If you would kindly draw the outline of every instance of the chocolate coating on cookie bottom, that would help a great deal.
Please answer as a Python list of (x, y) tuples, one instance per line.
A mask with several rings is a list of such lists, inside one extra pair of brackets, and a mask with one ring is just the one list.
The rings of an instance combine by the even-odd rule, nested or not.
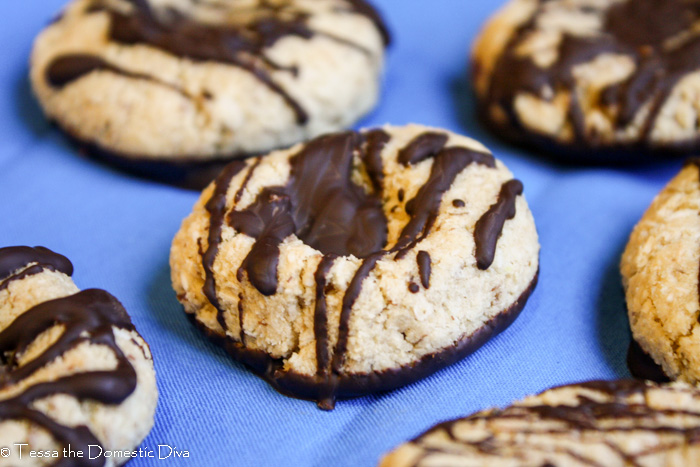
[(671, 381), (669, 377), (665, 373), (660, 365), (655, 362), (650, 355), (646, 353), (635, 339), (631, 339), (626, 359), (627, 366), (631, 374), (636, 378), (643, 380), (648, 380), (656, 382), (663, 383)]
[(537, 283), (538, 274), (527, 288), (511, 306), (495, 316), (474, 333), (460, 339), (452, 346), (437, 353), (426, 355), (414, 363), (395, 369), (366, 374), (352, 374), (342, 373), (333, 375), (332, 394), (328, 394), (329, 384), (327, 375), (307, 376), (283, 370), (283, 362), (272, 358), (265, 352), (247, 348), (241, 344), (211, 330), (198, 320), (194, 314), (187, 314), (190, 320), (205, 334), (215, 342), (222, 346), (237, 360), (242, 362), (279, 392), (291, 397), (319, 402), (319, 408), (329, 410), (333, 409), (336, 398), (347, 398), (363, 396), (369, 393), (393, 390), (427, 377), (469, 355), (481, 347), (491, 338), (505, 330), (519, 315)]
[(156, 182), (192, 190), (201, 191), (213, 181), (227, 165), (238, 160), (259, 156), (259, 153), (242, 153), (232, 154), (223, 159), (202, 161), (201, 157), (192, 156), (152, 159), (148, 156), (122, 153), (104, 148), (95, 144), (87, 143), (70, 134), (70, 130), (64, 128), (64, 133), (70, 142), (80, 154), (93, 160), (132, 175), (152, 180)]

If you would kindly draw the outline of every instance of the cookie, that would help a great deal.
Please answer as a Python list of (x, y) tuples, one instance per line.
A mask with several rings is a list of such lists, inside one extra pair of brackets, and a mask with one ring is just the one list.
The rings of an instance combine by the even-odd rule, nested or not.
[(668, 377), (694, 383), (700, 383), (700, 299), (698, 293), (700, 258), (700, 174), (700, 160), (694, 159), (689, 161), (677, 176), (660, 192), (632, 232), (621, 261), (621, 269), (631, 329), (634, 338), (642, 349), (660, 366)]
[(700, 391), (683, 383), (663, 385), (631, 381), (597, 381), (554, 388), (516, 403), (504, 409), (491, 409), (439, 425), (384, 457), (380, 467), (429, 466), (512, 466), (527, 467), (556, 466), (691, 466), (700, 463)]
[(173, 286), (188, 315), (213, 338), (221, 342), (235, 358), (245, 363), (282, 393), (319, 402), (320, 408), (332, 409), (335, 399), (395, 388), (428, 375), (470, 353), (517, 318), (537, 279), (539, 246), (535, 225), (518, 180), (477, 141), (442, 130), (411, 125), (325, 135), (302, 145), (251, 160), (234, 162), (205, 190), (173, 241), (170, 260)]
[(700, 17), (700, 3), (681, 0), (512, 0), (485, 25), (473, 49), (472, 77), (482, 120), (500, 136), (515, 142), (547, 151), (563, 160), (587, 162), (630, 162), (657, 157), (665, 158), (697, 152), (700, 147), (700, 132), (697, 122), (700, 109), (700, 37), (696, 33), (696, 25)]
[(174, 181), (195, 179), (199, 166), (209, 176), (217, 162), (264, 153), (328, 132), (348, 127), (375, 106), (378, 96), (388, 33), (378, 13), (364, 0), (75, 0), (37, 38), (31, 55), (31, 85), (46, 115), (92, 154), (133, 170)]
[[(9, 247), (0, 249), (0, 353), (3, 357), (0, 369), (0, 446), (4, 447), (0, 465), (68, 465), (115, 466), (125, 463), (152, 427), (157, 398), (154, 368), (149, 347), (135, 329), (127, 313), (117, 299), (103, 290), (93, 289), (79, 291), (71, 278), (73, 267), (68, 259), (45, 248)], [(32, 450), (44, 459), (29, 457)]]

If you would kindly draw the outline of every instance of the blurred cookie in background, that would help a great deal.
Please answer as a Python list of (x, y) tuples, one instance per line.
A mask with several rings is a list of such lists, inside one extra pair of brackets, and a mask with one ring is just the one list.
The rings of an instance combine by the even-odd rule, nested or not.
[(621, 163), (686, 155), (700, 150), (700, 127), (697, 122), (700, 109), (700, 3), (680, 0), (511, 0), (485, 25), (472, 50), (472, 78), (481, 118), (497, 136), (553, 155), (562, 161), (588, 163)]
[(36, 38), (31, 58), (30, 83), (46, 115), (90, 153), (124, 168), (175, 183), (202, 187), (211, 181), (226, 160), (260, 154), (328, 132), (348, 127), (373, 108), (378, 98), (388, 34), (379, 14), (364, 0), (203, 0), (76, 0)]

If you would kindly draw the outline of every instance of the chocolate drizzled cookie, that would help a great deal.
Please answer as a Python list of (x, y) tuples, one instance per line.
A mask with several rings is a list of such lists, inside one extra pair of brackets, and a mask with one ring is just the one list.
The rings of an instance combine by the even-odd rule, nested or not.
[[(25, 458), (29, 451), (56, 452), (60, 455), (51, 465), (113, 466), (123, 464), (128, 458), (121, 455), (89, 457), (87, 452), (96, 452), (97, 447), (109, 451), (130, 451), (140, 443), (152, 426), (157, 394), (152, 360), (148, 346), (136, 331), (128, 315), (118, 300), (103, 290), (91, 289), (78, 292), (70, 278), (74, 268), (68, 259), (45, 248), (9, 247), (0, 249), (0, 352), (3, 356), (0, 372), (0, 433), (7, 429), (14, 437), (8, 445), (25, 442)], [(69, 448), (74, 452), (83, 451), (83, 457), (63, 458), (64, 448)], [(38, 429), (48, 434), (48, 438), (32, 434)], [(9, 456), (19, 462), (20, 452), (11, 452)], [(123, 422), (124, 416), (130, 419), (128, 424)]]
[(322, 132), (346, 127), (370, 109), (376, 100), (383, 61), (383, 50), (390, 37), (377, 12), (363, 0), (319, 0), (313, 3), (294, 0), (261, 0), (254, 2), (111, 0), (76, 0), (37, 39), (32, 56), (32, 86), (48, 116), (72, 137), (85, 145), (91, 153), (158, 175), (159, 162), (162, 177), (189, 179), (217, 161), (248, 156), (289, 145)]
[(494, 466), (623, 466), (696, 465), (700, 459), (700, 392), (691, 386), (679, 383), (664, 386), (632, 381), (595, 381), (551, 389), (505, 408), (488, 410), (439, 425), (387, 455), (379, 465), (383, 467), (431, 466), (436, 465), (465, 466), (485, 465)]
[(562, 159), (593, 162), (614, 162), (639, 160), (651, 154), (664, 157), (695, 152), (700, 146), (700, 136), (696, 123), (700, 101), (695, 90), (700, 86), (700, 35), (696, 32), (700, 19), (700, 2), (680, 0), (639, 0), (575, 1), (513, 0), (486, 25), (474, 49), (473, 62), (473, 78), (478, 98), (481, 118), (501, 136), (554, 153)]
[(227, 349), (283, 393), (318, 401), (321, 408), (332, 409), (335, 399), (398, 387), (429, 374), (465, 356), (510, 323), (519, 313), (535, 283), (538, 266), (538, 238), (519, 183), (480, 143), (446, 132), (415, 126), (329, 134), (287, 151), (273, 153), (253, 161), (230, 164), (207, 190), (175, 238), (171, 254), (173, 285), (187, 312), (206, 332), (224, 343)]

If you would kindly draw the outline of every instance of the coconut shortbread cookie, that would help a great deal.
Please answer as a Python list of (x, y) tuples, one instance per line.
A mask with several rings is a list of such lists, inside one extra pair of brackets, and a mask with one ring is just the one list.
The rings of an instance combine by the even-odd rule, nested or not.
[(491, 409), (439, 425), (389, 454), (380, 463), (381, 467), (436, 466), (542, 467), (585, 466), (631, 466), (642, 467), (699, 465), (700, 461), (700, 391), (683, 383), (664, 385), (631, 381), (596, 381), (555, 388), (525, 399), (504, 409)]
[(547, 149), (566, 160), (604, 162), (633, 161), (652, 154), (661, 157), (696, 152), (700, 147), (698, 117), (700, 110), (700, 2), (681, 0), (511, 0), (484, 28), (473, 50), (473, 81), (479, 103), (481, 117), (497, 134), (514, 141)]
[(332, 409), (336, 397), (349, 397), (397, 387), (425, 376), (464, 357), (516, 319), (537, 279), (539, 244), (534, 222), (524, 197), (522, 184), (477, 141), (442, 130), (411, 125), (325, 135), (305, 144), (251, 160), (234, 162), (206, 189), (174, 239), (170, 260), (174, 288), (188, 315), (212, 337), (222, 342), (228, 351), (285, 394), (318, 401), (321, 408)]
[[(678, 175), (660, 192), (633, 231), (621, 260), (621, 268), (631, 329), (637, 343), (663, 370), (668, 377), (694, 383), (700, 383), (700, 299), (698, 294), (700, 253), (700, 160), (694, 159), (689, 161)], [(640, 374), (648, 379), (653, 376)]]
[[(71, 278), (73, 267), (68, 259), (45, 248), (9, 247), (0, 249), (0, 426), (0, 446), (8, 448), (0, 458), (0, 466), (65, 465), (116, 466), (128, 461), (133, 451), (149, 432), (153, 424), (157, 395), (153, 363), (149, 347), (135, 329), (127, 313), (117, 299), (103, 290), (93, 289), (79, 291)], [(64, 447), (74, 453), (70, 458), (63, 458)], [(40, 452), (42, 457), (30, 456), (31, 450)], [(76, 456), (82, 450), (83, 459)]]
[(290, 145), (319, 134), (346, 128), (371, 109), (377, 100), (388, 34), (378, 14), (365, 0), (73, 0), (58, 19), (38, 36), (31, 57), (31, 85), (45, 113), (72, 137), (87, 146), (92, 153), (137, 170), (184, 172), (208, 165), (204, 162), (254, 155)]

